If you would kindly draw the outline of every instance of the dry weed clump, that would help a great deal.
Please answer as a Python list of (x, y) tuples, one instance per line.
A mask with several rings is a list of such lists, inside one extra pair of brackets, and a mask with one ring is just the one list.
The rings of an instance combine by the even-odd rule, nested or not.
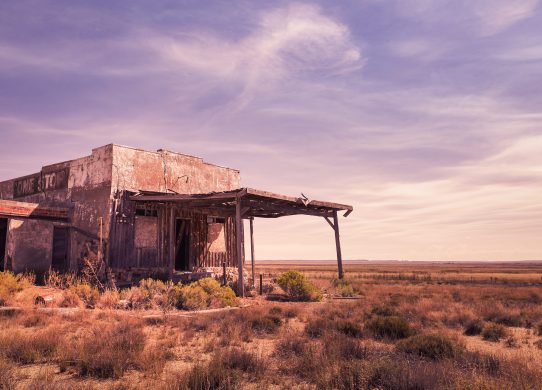
[(0, 333), (0, 357), (2, 357), (16, 363), (25, 364), (40, 362), (54, 357), (62, 342), (62, 333), (56, 325), (42, 329), (29, 329), (25, 330), (9, 328)]
[(404, 318), (397, 316), (377, 316), (372, 318), (365, 324), (365, 328), (377, 339), (389, 339), (393, 340), (406, 338), (412, 335), (413, 331), (408, 323)]
[(198, 363), (184, 376), (180, 378), (175, 388), (182, 389), (234, 389), (239, 388), (244, 375), (253, 380), (261, 377), (264, 369), (264, 364), (262, 360), (254, 354), (240, 349), (232, 348), (224, 350), (219, 350), (214, 353), (208, 363)]
[(35, 281), (35, 275), (27, 273), (18, 274), (16, 275), (10, 271), (2, 271), (0, 274), (0, 306), (4, 306), (12, 301), (15, 293), (19, 292), (33, 285)]
[(475, 336), (481, 334), (484, 327), (484, 322), (479, 319), (475, 319), (468, 322), (465, 327), (464, 330), (463, 334), (467, 336)]
[(481, 333), (483, 340), (497, 342), (508, 335), (508, 332), (505, 326), (495, 323), (488, 323), (483, 329)]
[(14, 364), (8, 361), (3, 358), (0, 358), (0, 389), (5, 390), (15, 390), (17, 382), (16, 373), (16, 368)]
[(463, 347), (459, 345), (453, 340), (442, 334), (435, 333), (433, 334), (421, 334), (412, 336), (399, 342), (396, 347), (399, 351), (435, 360), (438, 360), (446, 358), (451, 358), (462, 351)]
[(143, 331), (141, 322), (130, 319), (125, 319), (120, 322), (95, 324), (88, 329), (82, 329), (80, 334), (75, 337), (65, 346), (60, 357), (60, 365), (63, 370), (74, 367), (79, 375), (101, 378), (120, 378), (126, 370), (137, 365), (142, 353), (146, 339)]

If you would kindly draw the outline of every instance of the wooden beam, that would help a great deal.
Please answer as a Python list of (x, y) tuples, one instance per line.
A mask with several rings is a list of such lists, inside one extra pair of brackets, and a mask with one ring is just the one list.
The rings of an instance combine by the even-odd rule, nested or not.
[(241, 214), (242, 218), (249, 210), (250, 212), (251, 207), (249, 206), (250, 207), (245, 207), (241, 210)]
[(337, 211), (334, 211), (333, 215), (335, 236), (336, 248), (337, 255), (338, 269), (339, 279), (342, 279), (344, 276), (342, 261), (342, 256), (340, 242), (339, 225), (338, 220)]
[(250, 221), (250, 230), (251, 250), (251, 263), (252, 283), (252, 287), (255, 288), (255, 250), (254, 246), (253, 225), (253, 219), (251, 216)]
[(331, 228), (335, 230), (335, 226), (327, 216), (324, 217), (324, 218), (331, 227)]
[(237, 197), (236, 202), (236, 228), (235, 232), (236, 240), (236, 253), (238, 269), (238, 294), (240, 297), (244, 297), (244, 287), (243, 266), (242, 245), (241, 238), (242, 240), (242, 224), (243, 222), (241, 214), (241, 197)]

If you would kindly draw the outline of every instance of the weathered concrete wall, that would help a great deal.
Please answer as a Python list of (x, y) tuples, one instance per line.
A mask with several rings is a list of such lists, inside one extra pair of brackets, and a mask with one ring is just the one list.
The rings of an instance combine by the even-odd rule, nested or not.
[(166, 192), (171, 191), (179, 193), (203, 193), (225, 191), (240, 188), (240, 174), (238, 170), (205, 163), (201, 158), (162, 150), (154, 152), (114, 145), (113, 150), (113, 190), (148, 191)]
[[(129, 224), (132, 228), (125, 231), (133, 232), (122, 240), (135, 240), (137, 248), (147, 248), (151, 242), (150, 235), (154, 235), (157, 247), (165, 247), (164, 232), (150, 225), (140, 229), (133, 229), (135, 221), (133, 213), (125, 217), (120, 214), (121, 221), (117, 221), (117, 216), (112, 214), (113, 204), (117, 204), (119, 191), (147, 191), (189, 193), (205, 193), (232, 190), (240, 187), (240, 172), (236, 170), (206, 163), (200, 158), (162, 150), (153, 152), (116, 145), (107, 145), (93, 150), (91, 155), (77, 159), (43, 167), (40, 172), (16, 179), (0, 182), (0, 199), (13, 199), (26, 202), (37, 203), (44, 206), (58, 206), (69, 207), (72, 211), (72, 227), (70, 237), (70, 269), (76, 270), (82, 257), (89, 251), (96, 251), (100, 229), (100, 219), (103, 224), (103, 235), (105, 246), (110, 238), (111, 222)], [(52, 234), (52, 228), (44, 227), (35, 221), (28, 222), (28, 229), (25, 222), (12, 235), (13, 240), (17, 239), (20, 243), (12, 243), (13, 254), (18, 256), (17, 267), (42, 267), (50, 264), (52, 239), (47, 242), (48, 252), (43, 252), (45, 243), (40, 240), (35, 244), (28, 238), (42, 228), (44, 235)], [(21, 250), (24, 245), (34, 252), (28, 256), (19, 256), (16, 252)], [(221, 251), (223, 238), (216, 237), (212, 250)], [(150, 261), (151, 251), (146, 251), (150, 253), (141, 255), (144, 261)], [(159, 251), (158, 260), (162, 265), (166, 260)], [(194, 245), (204, 248), (204, 242), (199, 239)], [(106, 246), (104, 253), (109, 256), (111, 252)], [(124, 263), (126, 259), (115, 260)], [(198, 216), (203, 221), (205, 216)], [(207, 231), (202, 227), (201, 232)]]
[[(72, 208), (72, 224), (74, 228), (71, 232), (70, 243), (70, 268), (74, 270), (78, 268), (78, 260), (90, 249), (95, 252), (99, 234), (100, 216), (103, 220), (103, 226), (104, 238), (107, 239), (110, 220), (111, 194), (112, 160), (113, 145), (107, 145), (93, 150), (91, 155), (77, 159), (43, 167), (40, 172), (20, 178), (5, 181), (0, 183), (0, 198), (36, 203), (45, 206), (55, 205)], [(32, 256), (26, 260), (20, 259), (21, 262), (26, 261), (28, 266), (35, 263), (39, 266), (46, 261), (37, 262), (37, 256)], [(23, 243), (31, 248), (33, 244), (27, 240)], [(22, 233), (17, 235), (18, 239), (22, 240)], [(40, 249), (41, 243), (35, 245)], [(47, 260), (50, 265), (50, 254)], [(52, 240), (47, 245), (52, 246)]]
[(52, 253), (53, 223), (48, 221), (25, 219), (10, 219), (8, 226), (8, 233), (6, 249), (6, 262), (7, 268), (16, 272), (33, 271), (37, 274), (46, 272), (49, 268), (51, 264)]

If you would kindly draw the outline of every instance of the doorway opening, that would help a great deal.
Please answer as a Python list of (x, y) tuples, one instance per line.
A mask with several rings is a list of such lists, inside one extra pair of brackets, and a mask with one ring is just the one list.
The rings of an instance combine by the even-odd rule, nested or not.
[(56, 271), (63, 272), (67, 271), (69, 267), (68, 260), (69, 233), (68, 228), (62, 227), (54, 227), (53, 234), (52, 261), (51, 268)]
[(7, 218), (0, 218), (0, 271), (4, 271), (5, 269), (5, 262), (6, 244), (7, 238), (8, 222)]
[(191, 244), (190, 235), (190, 225), (191, 219), (176, 219), (175, 230), (175, 271), (188, 271), (190, 264), (190, 248)]

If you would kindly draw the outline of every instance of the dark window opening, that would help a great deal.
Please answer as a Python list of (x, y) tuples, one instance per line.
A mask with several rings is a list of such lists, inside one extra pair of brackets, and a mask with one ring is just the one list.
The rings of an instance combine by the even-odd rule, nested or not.
[(7, 239), (8, 221), (6, 218), (0, 218), (0, 271), (4, 271), (5, 262), (6, 242)]
[(209, 216), (208, 218), (207, 216), (207, 222), (208, 224), (213, 223), (219, 223), (224, 224), (226, 220), (224, 219), (226, 218), (216, 217)]
[(135, 214), (139, 216), (158, 217), (158, 210), (156, 209), (151, 209), (137, 208), (135, 212)]
[(177, 219), (175, 226), (175, 270), (181, 271), (185, 271), (189, 270), (190, 246), (191, 242), (190, 237), (190, 220), (186, 219)]
[(68, 260), (69, 233), (68, 228), (62, 227), (54, 227), (53, 234), (52, 262), (51, 267), (54, 270), (62, 272), (67, 271), (69, 267)]

